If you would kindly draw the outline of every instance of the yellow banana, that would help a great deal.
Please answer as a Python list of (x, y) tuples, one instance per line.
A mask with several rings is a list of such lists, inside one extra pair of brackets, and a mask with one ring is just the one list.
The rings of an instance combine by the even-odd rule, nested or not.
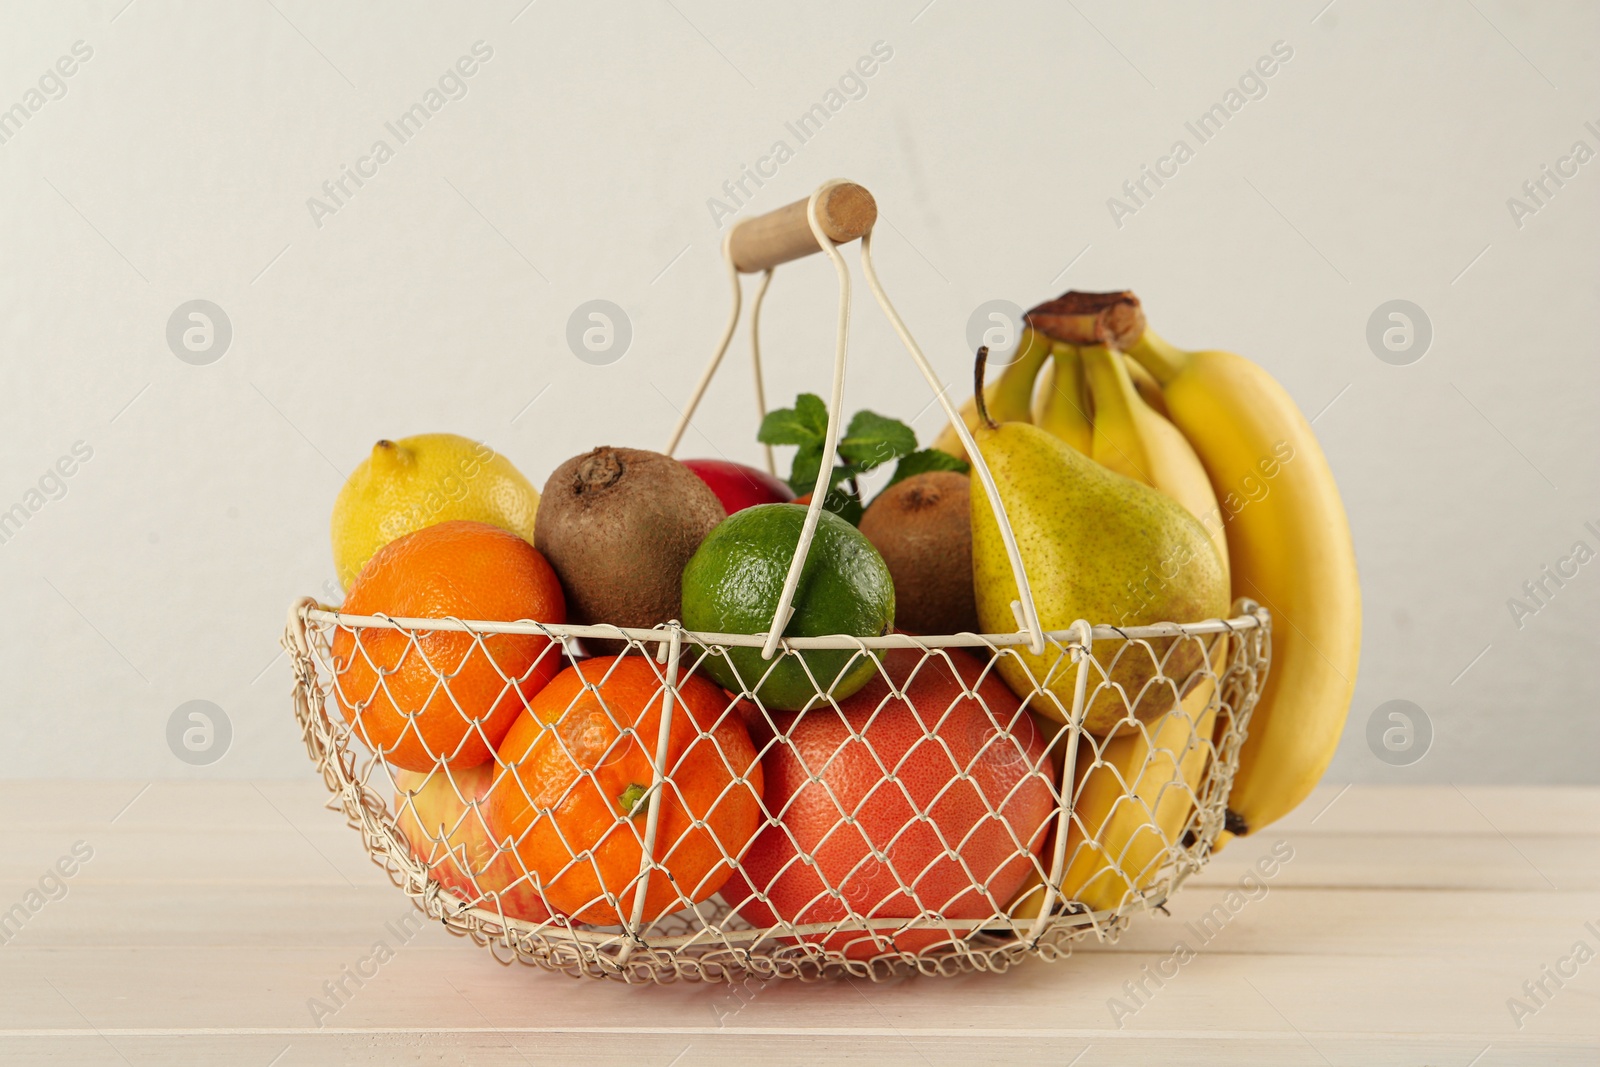
[[(1114, 909), (1132, 900), (1155, 882), (1172, 851), (1180, 845), (1211, 758), (1214, 727), (1219, 707), (1214, 674), (1197, 675), (1183, 699), (1163, 717), (1103, 742), (1085, 734), (1079, 738), (1061, 896), (1095, 910)], [(1014, 899), (1013, 918), (1036, 918), (1044, 900), (1043, 881), (1035, 871)], [(1220, 672), (1228, 654), (1228, 635), (1219, 635), (1210, 649), (1213, 668)], [(1034, 722), (1051, 739), (1064, 725), (1037, 713)], [(1048, 866), (1051, 850), (1047, 847), (1043, 861)]]
[(1054, 386), (1056, 373), (1053, 360), (1043, 365), (1036, 383), (1036, 390), (1031, 409), (1031, 421), (1036, 425), (1040, 425), (1045, 403)]
[(1042, 376), (1046, 379), (1035, 404), (1034, 423), (1067, 443), (1084, 455), (1092, 455), (1093, 429), (1089, 398), (1078, 347), (1057, 342), (1051, 345), (1052, 360)]
[(1147, 330), (1126, 350), (1159, 381), (1173, 423), (1183, 432), (1203, 463), (1221, 505), (1232, 570), (1232, 594), (1256, 600), (1273, 614), (1271, 669), (1251, 719), (1229, 801), (1228, 831), (1244, 835), (1259, 830), (1298, 806), (1320, 779), (1338, 743), (1349, 707), (1359, 660), (1361, 612), (1357, 567), (1347, 519), (1336, 484), (1313, 431), (1285, 390), (1262, 369), (1239, 355), (1220, 351), (1182, 351)]
[(1159, 384), (1153, 376), (1138, 363), (1123, 354), (1122, 359), (1140, 396), (1150, 408), (1165, 418), (1170, 418)]
[(1080, 352), (1093, 403), (1092, 458), (1112, 470), (1166, 493), (1198, 519), (1209, 535), (1221, 561), (1225, 576), (1228, 572), (1229, 552), (1216, 497), (1201, 461), (1180, 431), (1146, 404), (1138, 392), (1122, 355), (1104, 346), (1088, 346)]
[[(1015, 357), (996, 379), (985, 387), (985, 404), (995, 422), (1030, 421), (1035, 380), (1050, 351), (1050, 340), (1030, 327), (1023, 329)], [(969, 458), (953, 425), (946, 425), (931, 446), (964, 460)], [(958, 410), (968, 428), (975, 428), (979, 421), (975, 398), (969, 398)]]

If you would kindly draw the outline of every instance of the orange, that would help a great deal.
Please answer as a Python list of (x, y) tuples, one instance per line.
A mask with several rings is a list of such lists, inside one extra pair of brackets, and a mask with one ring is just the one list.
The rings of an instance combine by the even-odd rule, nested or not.
[[(553, 907), (586, 924), (613, 925), (632, 920), (638, 890), (654, 763), (664, 702), (664, 677), (651, 656), (589, 658), (565, 670), (535, 697), (507, 734), (497, 754), (503, 768), (489, 796), (489, 825), (497, 843), (510, 843)], [(679, 680), (667, 742), (660, 810), (643, 918), (647, 922), (714, 895), (728, 879), (736, 858), (760, 826), (763, 774), (740, 714), (720, 687), (692, 674)]]
[[(462, 770), (486, 762), (524, 706), (561, 669), (560, 646), (541, 634), (475, 634), (453, 631), (364, 628), (339, 628), (333, 642), (336, 700), (358, 738), (393, 766), (422, 772), (440, 765)], [(376, 553), (358, 575), (340, 612), (349, 615), (497, 621), (565, 622), (565, 605), (558, 578), (540, 553), (519, 536), (481, 522), (454, 520), (427, 527), (391, 542)]]

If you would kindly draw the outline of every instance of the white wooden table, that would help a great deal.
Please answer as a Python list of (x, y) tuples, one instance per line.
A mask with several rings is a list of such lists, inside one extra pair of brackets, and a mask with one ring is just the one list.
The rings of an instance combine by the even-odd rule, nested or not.
[[(1027, 1064), (1503, 1065), (1600, 1064), (1600, 958), (1578, 962), (1578, 942), (1600, 954), (1600, 788), (1324, 788), (1286, 822), (1233, 845), (1171, 902), (1171, 917), (1146, 916), (1116, 946), (1086, 945), (1058, 964), (1029, 963), (1007, 974), (892, 982), (771, 983), (736, 996), (725, 987), (634, 988), (500, 965), (485, 951), (430, 924), (402, 937), (411, 905), (364, 856), (357, 835), (323, 805), (320, 782), (0, 782), (0, 922), (0, 1050), (0, 1063), (197, 1064), (413, 1063), (651, 1065), (714, 1063)], [(1253, 863), (1274, 848), (1293, 854), (1262, 886), (1230, 898)], [(1542, 979), (1549, 993), (1534, 1002), (1522, 985)], [(348, 993), (331, 998), (324, 983), (342, 981)], [(45, 877), (61, 859), (71, 877)], [(1514, 1020), (1510, 997), (1530, 1009)]]

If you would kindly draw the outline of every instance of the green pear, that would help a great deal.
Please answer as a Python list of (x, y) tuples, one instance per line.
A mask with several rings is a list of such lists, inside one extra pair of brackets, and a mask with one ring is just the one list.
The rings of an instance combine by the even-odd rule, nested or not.
[[(1066, 630), (1075, 620), (1124, 627), (1161, 622), (1193, 622), (1225, 616), (1231, 603), (1224, 568), (1203, 526), (1176, 501), (1154, 489), (1108, 469), (1041, 428), (1023, 422), (992, 423), (983, 412), (973, 437), (993, 477), (1015, 538), (1044, 630)], [(1171, 710), (1191, 673), (1202, 665), (1206, 652), (1197, 639), (1157, 638), (1145, 645), (1113, 638), (1095, 641), (1094, 658), (1109, 671), (1109, 686), (1091, 666), (1084, 727), (1102, 738), (1129, 724), (1129, 710), (1141, 721), (1154, 721)], [(971, 496), (974, 586), (979, 621), (984, 633), (1012, 633), (1018, 628), (1011, 604), (1020, 596), (989, 496), (975, 486)], [(998, 671), (1024, 701), (1041, 689), (1047, 697), (1033, 700), (1034, 709), (1064, 722), (1070, 718), (1076, 669), (1058, 644), (1051, 642), (1040, 656), (1019, 645), (999, 656)], [(985, 355), (980, 349), (979, 378)]]

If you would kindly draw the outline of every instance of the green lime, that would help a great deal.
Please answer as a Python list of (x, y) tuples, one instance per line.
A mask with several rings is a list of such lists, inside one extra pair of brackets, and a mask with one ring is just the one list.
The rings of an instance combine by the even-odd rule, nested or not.
[[(806, 516), (806, 508), (792, 504), (767, 504), (739, 510), (713, 529), (687, 564), (683, 574), (683, 626), (693, 631), (746, 634), (768, 632)], [(867, 538), (847, 521), (826, 510), (821, 514), (793, 600), (794, 612), (783, 632), (785, 637), (844, 635), (864, 637), (888, 634), (893, 626), (894, 590), (888, 566)], [(759, 647), (741, 647), (705, 659), (699, 669), (731, 691), (751, 691), (769, 710), (801, 710), (825, 694), (839, 700), (861, 689), (876, 670), (875, 659), (856, 650), (810, 649), (779, 654), (763, 661)]]

